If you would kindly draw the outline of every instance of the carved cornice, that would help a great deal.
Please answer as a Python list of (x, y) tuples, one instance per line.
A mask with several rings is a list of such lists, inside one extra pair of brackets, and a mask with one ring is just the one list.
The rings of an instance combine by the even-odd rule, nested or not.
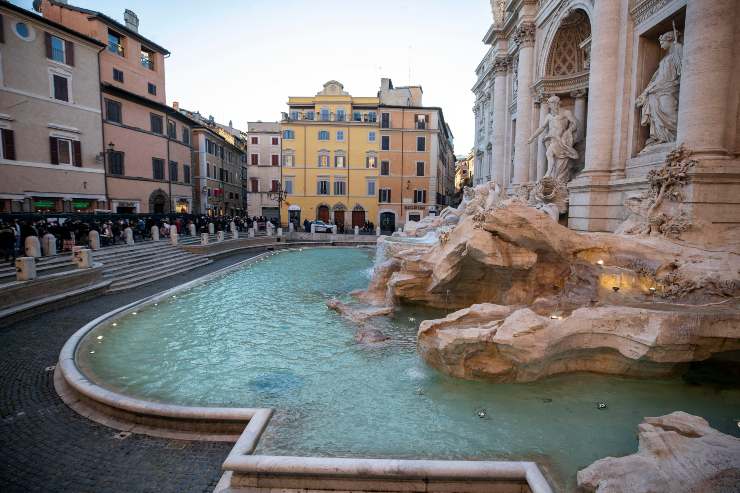
[(559, 77), (549, 77), (538, 80), (533, 86), (533, 92), (540, 97), (544, 94), (565, 94), (578, 91), (587, 91), (589, 83), (589, 72), (579, 74)]
[(520, 25), (515, 31), (512, 37), (513, 43), (520, 47), (529, 47), (534, 46), (536, 31), (536, 27), (534, 23), (527, 22)]
[(505, 57), (498, 57), (494, 59), (492, 66), (492, 70), (495, 76), (498, 75), (505, 75), (508, 70), (509, 66), (509, 60)]
[(636, 25), (642, 23), (655, 13), (668, 4), (671, 0), (632, 0), (632, 5), (630, 9), (630, 12)]

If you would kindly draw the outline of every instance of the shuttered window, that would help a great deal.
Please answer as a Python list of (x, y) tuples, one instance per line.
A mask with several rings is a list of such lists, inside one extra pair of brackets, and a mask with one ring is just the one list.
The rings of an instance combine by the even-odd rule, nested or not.
[(153, 178), (157, 180), (164, 180), (165, 178), (164, 163), (163, 159), (156, 158), (152, 158)]
[(115, 151), (108, 154), (109, 160), (109, 173), (112, 175), (117, 175), (121, 176), (124, 175), (124, 153), (119, 151)]
[(391, 201), (391, 190), (386, 188), (384, 188), (379, 190), (379, 202), (384, 203), (390, 203)]
[(120, 102), (105, 99), (106, 111), (106, 119), (111, 122), (122, 123), (122, 107)]
[(0, 129), (3, 131), (0, 132), (2, 140), (2, 158), (10, 160), (16, 160), (15, 146), (14, 141), (14, 131), (9, 129)]
[(62, 138), (50, 137), (50, 162), (54, 164), (73, 165), (78, 167), (82, 167), (81, 147), (80, 142)]
[(150, 114), (151, 131), (154, 133), (161, 134), (163, 133), (163, 120), (162, 116), (154, 114)]
[(0, 15), (0, 43), (4, 43), (5, 42), (4, 37), (4, 22), (3, 17), (4, 16)]
[(426, 190), (414, 190), (414, 203), (426, 203)]
[(53, 85), (53, 97), (58, 100), (69, 101), (68, 84), (68, 79), (62, 76), (54, 74), (52, 79)]
[(170, 161), (169, 165), (170, 181), (174, 182), (178, 181), (178, 163), (174, 161)]
[(183, 165), (183, 182), (187, 184), (191, 183), (190, 170), (190, 166), (188, 165)]

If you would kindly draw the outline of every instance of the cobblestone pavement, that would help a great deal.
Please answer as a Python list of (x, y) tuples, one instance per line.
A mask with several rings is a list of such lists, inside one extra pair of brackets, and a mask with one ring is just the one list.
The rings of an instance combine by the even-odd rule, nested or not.
[(232, 445), (227, 443), (192, 442), (154, 438), (133, 434), (124, 439), (113, 438), (116, 431), (83, 418), (67, 407), (56, 394), (53, 385), (53, 372), (49, 367), (56, 364), (60, 349), (69, 337), (85, 323), (114, 308), (169, 288), (257, 254), (252, 252), (221, 259), (192, 271), (124, 292), (103, 296), (6, 326), (0, 326), (0, 492), (63, 492), (86, 493), (111, 492), (211, 492), (220, 478), (220, 467)]

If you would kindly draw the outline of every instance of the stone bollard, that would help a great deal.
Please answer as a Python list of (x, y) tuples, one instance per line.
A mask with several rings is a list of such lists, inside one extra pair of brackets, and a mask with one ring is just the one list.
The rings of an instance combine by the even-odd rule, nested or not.
[(381, 235), (381, 230), (380, 226), (377, 226), (376, 229), (376, 235), (379, 236)]
[(336, 235), (338, 230), (337, 226), (335, 225), (333, 226), (332, 226), (331, 230), (333, 235)]
[(295, 228), (294, 223), (290, 222), (289, 225), (288, 231), (289, 233), (293, 233), (295, 230)]
[(202, 233), (201, 236), (201, 245), (208, 245), (209, 243), (209, 235), (206, 233)]
[(272, 224), (268, 222), (266, 228), (266, 234), (268, 237), (272, 236), (273, 232), (273, 227), (270, 225)]
[(235, 230), (232, 230), (232, 239), (237, 240), (239, 237), (239, 233), (237, 229), (233, 229)]
[(77, 263), (78, 268), (82, 269), (91, 268), (92, 266), (92, 252), (89, 248), (76, 247), (73, 251), (73, 258), (75, 263)]
[(404, 232), (403, 231), (403, 227), (399, 227), (397, 231), (400, 233)]
[(215, 234), (215, 227), (214, 223), (209, 223), (208, 226), (208, 233), (211, 235)]
[(126, 227), (124, 231), (125, 239), (125, 243), (128, 245), (134, 245), (134, 238), (133, 231), (130, 227)]
[(282, 227), (278, 227), (277, 230), (277, 237), (282, 237), (283, 235), (283, 229)]
[(29, 236), (25, 239), (25, 243), (24, 247), (26, 256), (36, 258), (41, 257), (41, 246), (39, 240), (37, 236)]
[(234, 221), (231, 221), (229, 225), (230, 231), (232, 231), (236, 230), (236, 225)]
[(189, 226), (189, 230), (190, 236), (195, 237), (196, 235), (196, 225), (191, 223)]
[(316, 234), (316, 228), (314, 223), (311, 223), (310, 227), (310, 231), (312, 235)]
[(89, 233), (88, 238), (89, 248), (94, 251), (95, 251), (100, 249), (100, 236), (98, 232), (92, 229)]
[(354, 234), (355, 236), (359, 236), (359, 226), (354, 226)]
[(248, 229), (248, 235), (250, 238), (254, 238), (255, 236), (255, 231), (253, 227)]
[(178, 236), (177, 228), (173, 226), (170, 230), (170, 239), (171, 245), (176, 246), (178, 243)]
[(224, 231), (218, 231), (217, 236), (217, 242), (223, 242), (225, 238), (224, 233)]
[(36, 272), (35, 257), (20, 257), (15, 260), (16, 273), (16, 277), (17, 281), (25, 281), (32, 280), (36, 278)]
[(44, 256), (52, 256), (56, 255), (56, 248), (57, 244), (55, 235), (48, 233), (43, 236), (42, 241), (42, 248)]
[(151, 227), (151, 236), (153, 241), (159, 241), (160, 239), (159, 228), (155, 225)]

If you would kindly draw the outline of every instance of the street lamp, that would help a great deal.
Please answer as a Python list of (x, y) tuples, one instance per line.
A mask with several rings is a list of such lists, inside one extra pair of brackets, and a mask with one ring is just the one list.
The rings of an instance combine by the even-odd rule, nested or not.
[(282, 209), (282, 202), (285, 201), (288, 195), (287, 191), (284, 190), (282, 186), (282, 182), (278, 181), (277, 184), (277, 188), (267, 193), (267, 197), (271, 200), (276, 200), (278, 203), (278, 210), (279, 214), (278, 221), (281, 222), (280, 213)]

